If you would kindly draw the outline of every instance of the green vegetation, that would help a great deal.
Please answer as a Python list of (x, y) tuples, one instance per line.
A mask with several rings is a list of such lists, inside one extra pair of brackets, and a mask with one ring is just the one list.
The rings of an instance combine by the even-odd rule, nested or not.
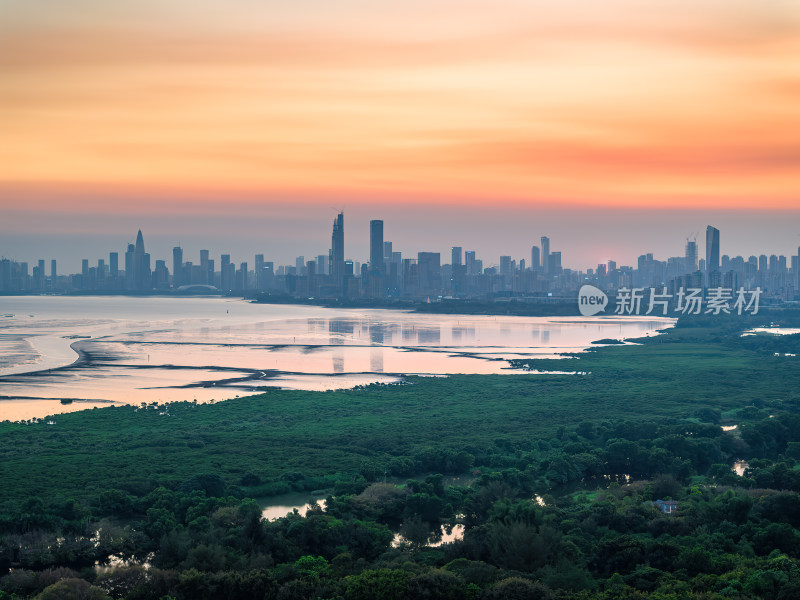
[[(578, 373), (409, 379), (409, 383), (324, 393), (277, 391), (213, 405), (177, 404), (99, 409), (55, 416), (54, 423), (0, 423), (0, 572), (0, 597), (195, 598), (745, 598), (791, 599), (800, 596), (800, 379), (796, 336), (740, 336), (742, 329), (770, 323), (797, 327), (798, 311), (775, 311), (752, 317), (696, 317), (638, 345), (610, 346), (552, 361), (518, 361), (517, 367)], [(272, 522), (261, 521), (257, 498), (291, 491), (327, 490), (326, 507)], [(464, 538), (435, 548), (427, 544), (456, 524), (465, 528)], [(469, 474), (474, 480), (470, 486), (446, 486), (446, 474)], [(676, 514), (665, 514), (652, 503), (662, 498), (678, 501)], [(743, 478), (730, 471), (735, 459), (750, 462)], [(390, 544), (397, 531), (404, 537), (399, 546)]]

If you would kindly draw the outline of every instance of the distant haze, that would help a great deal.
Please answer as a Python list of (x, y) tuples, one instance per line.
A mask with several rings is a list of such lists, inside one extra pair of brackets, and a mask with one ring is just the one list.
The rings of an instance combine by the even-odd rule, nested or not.
[[(793, 212), (695, 211), (529, 208), (457, 208), (448, 206), (374, 207), (356, 206), (345, 209), (345, 248), (347, 257), (360, 262), (368, 261), (369, 219), (380, 218), (385, 221), (384, 236), (405, 257), (415, 258), (418, 251), (442, 252), (442, 263), (450, 263), (450, 246), (461, 246), (466, 250), (475, 250), (486, 266), (499, 262), (501, 254), (530, 262), (530, 249), (543, 234), (551, 238), (551, 250), (561, 250), (565, 268), (585, 270), (612, 259), (621, 265), (635, 265), (638, 255), (651, 252), (660, 260), (683, 254), (687, 237), (695, 233), (701, 258), (704, 254), (706, 225), (712, 224), (721, 230), (721, 253), (731, 255), (796, 254), (800, 245), (800, 215)], [(303, 255), (308, 261), (328, 252), (335, 208), (299, 206), (226, 207), (225, 214), (152, 215), (136, 214), (121, 216), (70, 214), (37, 217), (34, 223), (26, 217), (12, 217), (13, 225), (0, 235), (0, 255), (22, 261), (58, 258), (60, 274), (79, 271), (81, 258), (89, 258), (92, 265), (112, 251), (124, 252), (127, 244), (134, 243), (137, 229), (141, 228), (152, 260), (165, 259), (171, 269), (171, 247), (181, 244), (186, 261), (199, 262), (199, 249), (209, 249), (215, 259), (227, 252), (237, 264), (246, 261), (252, 269), (254, 253), (262, 253), (277, 264), (294, 264), (296, 256)]]

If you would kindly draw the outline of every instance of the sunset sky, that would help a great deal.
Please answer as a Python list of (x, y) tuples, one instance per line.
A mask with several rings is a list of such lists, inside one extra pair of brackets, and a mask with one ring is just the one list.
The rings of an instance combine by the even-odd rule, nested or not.
[(541, 234), (560, 237), (556, 246), (570, 246), (564, 266), (584, 269), (610, 257), (630, 264), (640, 252), (681, 254), (684, 237), (712, 222), (728, 227), (729, 253), (794, 252), (800, 243), (800, 7), (798, 0), (504, 0), (493, 2), (466, 0), (227, 0), (0, 0), (0, 254), (24, 260), (62, 256), (71, 261), (122, 248), (142, 226), (156, 254), (180, 241), (191, 251), (210, 246), (217, 251), (264, 252), (280, 263), (326, 251), (335, 210), (345, 208), (349, 256), (366, 258), (368, 218), (385, 218), (387, 239), (406, 252), (474, 246), (489, 264), (504, 252), (524, 257)]

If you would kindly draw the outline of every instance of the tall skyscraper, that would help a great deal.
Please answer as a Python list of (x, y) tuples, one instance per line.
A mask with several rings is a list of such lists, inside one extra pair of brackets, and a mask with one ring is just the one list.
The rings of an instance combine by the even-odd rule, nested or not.
[(183, 252), (181, 247), (177, 246), (173, 248), (173, 285), (177, 288), (185, 283), (183, 275)]
[(201, 277), (200, 283), (212, 285), (214, 284), (214, 272), (213, 261), (210, 261), (209, 256), (209, 250), (205, 249), (200, 249), (200, 255)]
[(798, 247), (795, 263), (794, 271), (795, 279), (795, 292), (800, 295), (800, 247)]
[(548, 257), (549, 264), (548, 269), (548, 273), (552, 275), (557, 275), (562, 272), (561, 251), (556, 251), (549, 254), (549, 259)]
[(370, 220), (370, 250), (369, 267), (371, 272), (384, 274), (384, 233), (383, 228), (384, 224), (383, 220)]
[[(139, 230), (137, 234), (135, 245), (129, 245), (126, 255), (126, 278), (129, 288), (142, 291), (152, 289), (151, 271), (150, 264), (150, 255), (145, 252), (145, 247), (141, 230)], [(131, 263), (132, 269), (132, 277), (128, 277), (128, 254), (132, 251)]]
[(685, 267), (687, 272), (696, 272), (698, 267), (698, 259), (697, 244), (695, 240), (687, 240), (685, 251)]
[(55, 259), (51, 259), (51, 279), (54, 286), (57, 279), (57, 262)]
[(419, 282), (419, 291), (424, 294), (437, 293), (441, 288), (441, 271), (440, 254), (432, 252), (419, 252), (417, 261)]
[(461, 266), (462, 262), (462, 247), (456, 247), (451, 247), (451, 265), (454, 267)]
[(541, 269), (541, 265), (540, 248), (536, 246), (532, 246), (531, 251), (531, 262), (530, 266), (531, 270), (535, 271), (539, 271)]
[(332, 239), (330, 253), (330, 270), (334, 284), (340, 292), (343, 290), (345, 274), (344, 241), (344, 228), (343, 213), (339, 212), (333, 224)]
[(232, 290), (234, 281), (235, 271), (235, 265), (231, 262), (231, 258), (229, 254), (221, 254), (220, 273), (220, 282), (222, 290), (227, 291)]
[(265, 288), (264, 273), (264, 266), (265, 262), (263, 254), (255, 254), (254, 271), (254, 275), (255, 279), (254, 283), (256, 290), (262, 290)]
[(707, 273), (720, 272), (720, 231), (714, 227), (709, 225), (706, 231), (706, 259), (705, 264)]
[(112, 280), (116, 280), (119, 275), (119, 256), (117, 252), (109, 252), (109, 275)]
[(550, 241), (548, 237), (544, 236), (540, 239), (541, 243), (541, 248), (542, 268), (545, 273), (549, 273), (550, 257)]
[(475, 275), (479, 274), (476, 268), (476, 251), (466, 251), (465, 255), (465, 259), (466, 271), (467, 275)]
[(135, 289), (135, 269), (134, 265), (135, 261), (135, 248), (134, 244), (128, 244), (125, 254), (125, 288), (129, 290)]
[(511, 256), (506, 255), (500, 257), (500, 274), (505, 276), (509, 276), (512, 272), (511, 261)]

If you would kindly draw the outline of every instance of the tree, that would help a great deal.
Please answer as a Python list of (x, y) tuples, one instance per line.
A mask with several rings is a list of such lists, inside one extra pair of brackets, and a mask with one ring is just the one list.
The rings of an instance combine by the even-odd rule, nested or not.
[(376, 570), (367, 570), (358, 575), (348, 576), (345, 580), (345, 591), (344, 596), (346, 600), (404, 600), (411, 574), (403, 570), (391, 569), (378, 569)]
[(102, 589), (91, 585), (87, 582), (81, 579), (75, 578), (68, 578), (60, 581), (45, 588), (36, 598), (36, 600), (111, 600), (111, 597), (106, 594)]
[(435, 569), (412, 578), (408, 583), (407, 592), (407, 598), (426, 600), (463, 600), (465, 593), (465, 583), (455, 575), (450, 572), (439, 569)]
[(550, 590), (545, 586), (539, 582), (533, 582), (529, 580), (518, 577), (513, 577), (502, 580), (490, 588), (484, 597), (487, 600), (549, 600), (552, 596)]

